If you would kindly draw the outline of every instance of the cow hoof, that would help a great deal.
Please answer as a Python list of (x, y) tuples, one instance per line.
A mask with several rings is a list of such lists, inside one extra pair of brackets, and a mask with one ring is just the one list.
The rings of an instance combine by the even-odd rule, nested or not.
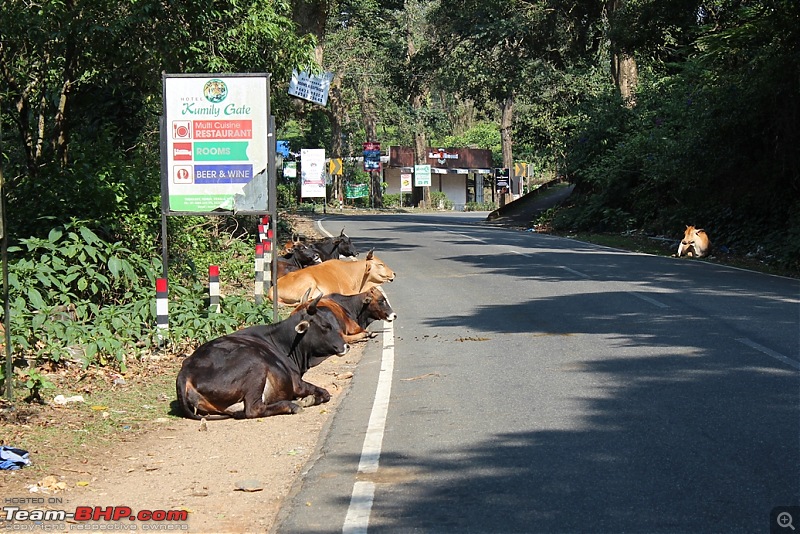
[(291, 414), (298, 414), (304, 411), (304, 407), (294, 402), (292, 402), (288, 404), (291, 411)]
[(310, 407), (315, 405), (316, 404), (316, 400), (314, 396), (313, 395), (309, 395), (297, 401), (294, 402), (301, 407)]

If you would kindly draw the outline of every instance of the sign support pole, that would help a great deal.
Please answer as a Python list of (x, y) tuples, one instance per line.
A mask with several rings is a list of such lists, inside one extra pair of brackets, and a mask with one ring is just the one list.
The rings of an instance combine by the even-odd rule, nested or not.
[(277, 205), (277, 139), (275, 117), (271, 114), (268, 118), (268, 144), (267, 148), (268, 156), (268, 165), (267, 169), (268, 175), (268, 210), (273, 227), (270, 238), (271, 242), (272, 257), (271, 266), (273, 290), (273, 323), (278, 323), (278, 300), (277, 277), (277, 230), (278, 226)]
[[(4, 339), (6, 363), (4, 377), (5, 387), (5, 396), (9, 401), (13, 402), (14, 397), (13, 390), (13, 363), (10, 330), (9, 274), (7, 248), (8, 244), (7, 227), (5, 213), (5, 184), (2, 169), (2, 161), (0, 161), (0, 247), (2, 250), (2, 262), (4, 317)], [(2, 155), (2, 126), (0, 122), (0, 155)]]

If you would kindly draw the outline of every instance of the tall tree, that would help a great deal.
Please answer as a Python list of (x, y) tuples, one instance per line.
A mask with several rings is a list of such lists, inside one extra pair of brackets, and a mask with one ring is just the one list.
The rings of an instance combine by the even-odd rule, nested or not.
[(556, 13), (544, 2), (528, 2), (520, 0), (458, 0), (441, 4), (429, 14), (429, 20), (436, 33), (431, 46), (440, 59), (439, 72), (456, 91), (485, 109), (494, 105), (499, 112), (500, 131), (502, 140), (503, 166), (513, 168), (513, 142), (512, 131), (515, 96), (525, 84), (531, 68), (553, 60), (558, 47), (552, 45), (556, 37)]

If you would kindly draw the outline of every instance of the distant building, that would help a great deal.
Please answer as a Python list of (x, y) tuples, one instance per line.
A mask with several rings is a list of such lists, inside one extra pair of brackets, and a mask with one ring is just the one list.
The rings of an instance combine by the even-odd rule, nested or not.
[[(427, 148), (425, 163), (431, 165), (431, 192), (440, 191), (453, 203), (456, 210), (462, 210), (468, 202), (484, 203), (484, 187), (491, 188), (493, 170), (491, 150), (485, 149), (450, 148)], [(388, 184), (385, 192), (389, 194), (401, 194), (401, 174), (413, 174), (415, 162), (414, 149), (408, 147), (390, 146), (389, 151), (389, 160), (383, 171), (383, 180)], [(411, 187), (412, 205), (417, 205), (422, 199), (422, 187)]]

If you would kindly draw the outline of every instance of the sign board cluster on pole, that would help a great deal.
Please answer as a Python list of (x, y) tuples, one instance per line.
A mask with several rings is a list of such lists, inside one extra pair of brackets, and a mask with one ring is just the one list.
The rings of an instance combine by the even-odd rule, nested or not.
[(374, 142), (363, 143), (363, 170), (366, 172), (377, 171), (381, 171), (381, 150), (380, 143)]
[(501, 192), (508, 192), (510, 185), (510, 168), (495, 168), (495, 183), (496, 191)]

